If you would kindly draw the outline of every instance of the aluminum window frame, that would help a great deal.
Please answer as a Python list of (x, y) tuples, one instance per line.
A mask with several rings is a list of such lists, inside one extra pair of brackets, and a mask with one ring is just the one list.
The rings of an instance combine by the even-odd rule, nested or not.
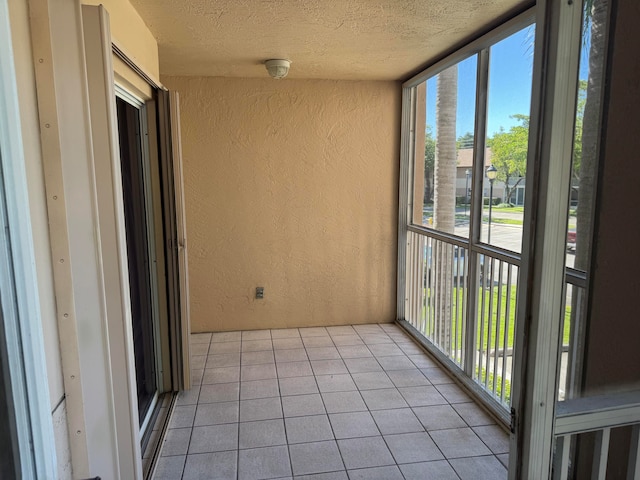
[(141, 152), (144, 178), (145, 214), (147, 221), (148, 229), (147, 240), (149, 247), (150, 280), (152, 303), (154, 346), (154, 360), (156, 371), (156, 391), (150, 406), (140, 425), (140, 436), (142, 440), (146, 431), (163, 388), (163, 368), (162, 357), (161, 332), (159, 321), (158, 274), (156, 265), (155, 250), (157, 246), (155, 240), (155, 224), (154, 209), (159, 207), (152, 204), (153, 195), (152, 191), (150, 165), (151, 159), (150, 155), (147, 106), (146, 101), (116, 82), (114, 86), (115, 96), (138, 110), (141, 135)]
[[(406, 318), (408, 297), (407, 292), (407, 244), (409, 231), (420, 233), (466, 248), (469, 253), (469, 278), (477, 278), (477, 259), (479, 255), (486, 254), (520, 266), (522, 253), (481, 242), (483, 182), (488, 100), (490, 50), (494, 45), (525, 28), (536, 23), (536, 7), (530, 7), (487, 33), (402, 83), (402, 110), (398, 234), (397, 320), (404, 326), (408, 325)], [(444, 70), (465, 60), (477, 55), (474, 133), (474, 161), (472, 169), (471, 188), (472, 193), (470, 211), (471, 224), (467, 237), (445, 233), (433, 228), (413, 223), (414, 181), (416, 121), (416, 87)], [(505, 425), (509, 423), (509, 412), (481, 388), (477, 388), (473, 379), (474, 360), (472, 355), (467, 355), (463, 369), (451, 364), (450, 369), (456, 377), (477, 395), (478, 399), (493, 411)], [(476, 341), (476, 330), (473, 315), (467, 315), (465, 348), (470, 352)], [(466, 308), (467, 313), (476, 311), (477, 291), (469, 289)], [(444, 363), (449, 364), (445, 356), (440, 356), (438, 351), (432, 351)], [(536, 107), (532, 100), (531, 111)], [(410, 329), (415, 336), (416, 331)]]
[[(536, 22), (536, 7), (530, 7), (499, 26), (405, 81), (402, 85), (402, 110), (398, 223), (397, 306), (397, 320), (405, 320), (406, 314), (407, 292), (406, 288), (407, 234), (408, 230), (417, 231), (422, 230), (432, 236), (447, 236), (453, 243), (465, 246), (473, 256), (485, 254), (495, 255), (512, 261), (517, 259), (518, 265), (523, 254), (481, 242), (481, 223), (482, 209), (477, 206), (482, 204), (482, 185), (484, 173), (484, 148), (486, 140), (486, 124), (490, 47), (528, 26)], [(444, 70), (469, 58), (477, 54), (477, 70), (474, 133), (474, 163), (471, 184), (472, 194), (470, 212), (471, 224), (468, 237), (462, 237), (452, 234), (445, 234), (435, 229), (422, 225), (418, 225), (412, 222), (415, 154), (414, 150), (415, 136), (416, 87)], [(469, 275), (474, 277), (477, 266), (472, 257), (470, 264), (471, 268)], [(472, 306), (476, 296), (472, 293), (468, 298), (468, 304)], [(469, 373), (472, 369), (470, 357), (464, 371)], [(474, 335), (467, 335), (467, 342), (474, 342)]]
[(0, 209), (6, 210), (0, 214), (3, 230), (8, 234), (0, 239), (0, 285), (9, 294), (0, 296), (6, 340), (7, 355), (13, 393), (18, 441), (20, 467), (23, 478), (57, 478), (56, 453), (48, 387), (45, 353), (35, 261), (33, 235), (31, 230), (29, 201), (17, 90), (8, 6), (7, 1), (1, 0), (0, 5), (0, 140), (2, 180), (0, 184)]
[[(565, 268), (567, 209), (558, 209), (557, 204), (568, 205), (570, 184), (571, 154), (573, 144), (579, 51), (577, 47), (581, 32), (582, 2), (557, 2), (553, 0), (541, 0), (537, 5), (510, 20), (403, 83), (403, 98), (412, 98), (411, 93), (417, 85), (443, 70), (505, 38), (533, 20), (536, 24), (536, 32), (529, 134), (528, 173), (525, 186), (530, 193), (525, 199), (525, 212), (519, 281), (522, 293), (517, 306), (517, 321), (520, 325), (515, 334), (514, 380), (512, 394), (512, 428), (509, 479), (530, 479), (547, 478), (551, 471), (556, 396), (559, 366), (559, 344), (565, 280), (567, 273)], [(406, 130), (411, 121), (407, 107), (415, 108), (415, 98), (412, 104), (404, 101), (401, 137), (401, 182), (411, 179), (414, 159), (409, 155), (413, 131)], [(413, 185), (400, 183), (399, 212), (408, 216), (399, 219), (399, 229), (408, 230), (410, 196), (406, 192)], [(404, 240), (403, 249), (399, 249), (398, 282), (404, 281), (399, 272), (406, 272), (406, 233), (399, 231), (399, 240)], [(406, 299), (398, 297), (399, 324), (406, 324), (401, 306)], [(479, 167), (474, 167), (474, 182), (481, 181)], [(487, 247), (497, 252), (502, 249), (477, 244), (476, 253)], [(469, 243), (473, 246), (477, 231), (470, 234)], [(476, 187), (473, 203), (481, 193)], [(473, 145), (477, 150), (477, 134)], [(430, 235), (433, 229), (424, 228)]]

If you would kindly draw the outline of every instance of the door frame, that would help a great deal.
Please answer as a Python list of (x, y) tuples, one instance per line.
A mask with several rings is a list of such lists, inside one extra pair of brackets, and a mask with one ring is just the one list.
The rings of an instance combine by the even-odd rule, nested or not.
[(16, 79), (8, 5), (5, 0), (0, 0), (0, 166), (1, 170), (0, 195), (0, 216), (4, 216), (2, 209), (6, 208), (6, 216), (0, 220), (0, 224), (10, 232), (0, 240), (0, 287), (10, 294), (0, 296), (2, 311), (0, 318), (4, 325), (6, 344), (0, 346), (6, 350), (14, 403), (13, 407), (16, 422), (19, 464), (24, 478), (56, 478), (57, 472), (54, 437), (48, 387), (45, 352), (35, 262), (34, 245), (31, 227), (29, 202)]
[(159, 395), (164, 391), (163, 376), (163, 353), (160, 323), (160, 310), (158, 290), (158, 276), (156, 256), (158, 248), (163, 248), (156, 244), (156, 218), (155, 209), (161, 207), (154, 204), (154, 198), (151, 162), (150, 149), (150, 144), (152, 140), (149, 136), (147, 102), (116, 82), (114, 84), (115, 96), (138, 110), (141, 136), (141, 140), (146, 137), (146, 141), (141, 142), (142, 167), (144, 180), (145, 214), (147, 221), (147, 241), (149, 257), (151, 298), (152, 302), (153, 342), (154, 347), (153, 360), (155, 364), (156, 378), (156, 392), (145, 417), (140, 425), (140, 437), (143, 438), (158, 401)]

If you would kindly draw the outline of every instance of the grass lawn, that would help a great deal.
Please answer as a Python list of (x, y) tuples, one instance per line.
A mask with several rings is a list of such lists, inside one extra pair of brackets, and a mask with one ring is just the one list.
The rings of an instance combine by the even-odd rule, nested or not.
[[(514, 344), (516, 305), (516, 287), (512, 286), (510, 290), (503, 287), (498, 299), (498, 286), (490, 289), (478, 288), (477, 347), (479, 350), (482, 344), (482, 350), (502, 349), (504, 340), (506, 325), (508, 327), (506, 348), (512, 348)], [(461, 303), (452, 333), (456, 336), (456, 345), (461, 344), (464, 321), (462, 307), (464, 302), (462, 289), (453, 288), (452, 316), (456, 316), (456, 303)], [(569, 344), (571, 308), (569, 304), (565, 310), (565, 317), (563, 335), (563, 344)], [(425, 295), (430, 295), (430, 287), (425, 290)], [(489, 335), (489, 319), (491, 319), (491, 332)], [(433, 332), (427, 330), (426, 335), (431, 336)], [(509, 300), (509, 310), (507, 313), (507, 300)], [(496, 329), (496, 320), (500, 322)], [(423, 307), (423, 318), (426, 312)], [(482, 303), (484, 296), (484, 308)], [(491, 315), (489, 309), (491, 303)], [(499, 306), (499, 318), (498, 315), (498, 304)], [(496, 335), (498, 340), (496, 345)], [(482, 314), (484, 309), (484, 317)]]
[(524, 213), (524, 207), (520, 206), (508, 207), (504, 207), (494, 206), (493, 209), (500, 212), (513, 213)]
[[(515, 225), (519, 225), (519, 226), (523, 225), (523, 220), (521, 219), (501, 218), (493, 216), (491, 220), (492, 224), (498, 224)], [(483, 216), (483, 223), (488, 223), (489, 219), (489, 217), (487, 216)]]
[[(513, 347), (515, 334), (516, 298), (516, 287), (502, 288), (500, 294), (497, 286), (490, 289), (478, 288), (478, 307), (476, 348), (486, 353), (496, 349), (501, 350), (505, 347), (508, 349)], [(475, 377), (479, 383), (483, 386), (486, 378), (489, 392), (506, 405), (510, 405), (511, 383), (507, 378), (504, 382), (504, 399), (502, 399), (502, 377), (493, 371), (487, 372), (484, 364), (477, 365)], [(458, 349), (464, 346), (462, 333), (464, 322), (464, 313), (461, 306), (452, 326), (452, 332)], [(565, 311), (563, 338), (563, 344), (567, 346), (569, 342), (570, 328), (571, 306), (567, 305)], [(458, 302), (464, 303), (463, 289), (453, 288), (452, 316), (456, 316), (456, 306)], [(426, 336), (432, 338), (432, 332), (427, 324)], [(430, 295), (430, 288), (424, 290), (426, 296)], [(489, 331), (489, 319), (491, 319), (491, 331)], [(507, 301), (509, 301), (509, 310), (507, 313)], [(426, 313), (423, 308), (423, 319)], [(495, 392), (494, 389), (494, 374), (495, 378)], [(503, 344), (506, 336), (506, 345)], [(458, 357), (455, 361), (461, 361)], [(498, 358), (502, 357), (499, 353)]]

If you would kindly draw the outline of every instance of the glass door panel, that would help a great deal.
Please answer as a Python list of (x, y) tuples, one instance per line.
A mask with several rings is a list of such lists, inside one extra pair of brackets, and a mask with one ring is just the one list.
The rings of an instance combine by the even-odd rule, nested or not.
[(116, 98), (117, 109), (126, 232), (130, 295), (139, 415), (140, 425), (144, 424), (157, 392), (157, 375), (156, 364), (154, 314), (149, 238), (150, 233), (147, 210), (150, 206), (146, 194), (144, 163), (141, 128), (141, 113), (139, 109), (120, 98)]
[(533, 63), (533, 46), (535, 26), (531, 25), (497, 43), (490, 48), (486, 141), (487, 149), (485, 157), (483, 185), (483, 203), (481, 241), (499, 247), (515, 252), (521, 253), (524, 212), (524, 190), (527, 161)]

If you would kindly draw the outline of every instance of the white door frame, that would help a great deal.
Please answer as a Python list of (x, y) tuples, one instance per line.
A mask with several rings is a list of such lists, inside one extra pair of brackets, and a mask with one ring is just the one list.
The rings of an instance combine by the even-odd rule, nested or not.
[(55, 446), (47, 378), (46, 362), (35, 263), (34, 246), (31, 227), (29, 202), (18, 100), (8, 6), (6, 0), (0, 0), (0, 167), (3, 181), (0, 188), (0, 227), (8, 229), (8, 235), (0, 237), (0, 286), (4, 294), (0, 296), (10, 376), (13, 392), (18, 441), (20, 467), (23, 478), (57, 478)]
[(49, 225), (64, 381), (67, 405), (69, 437), (74, 478), (100, 477), (118, 480), (137, 480), (142, 478), (142, 472), (129, 295), (128, 272), (122, 198), (110, 32), (106, 11), (101, 7), (81, 6), (79, 0), (29, 0), (32, 43)]

